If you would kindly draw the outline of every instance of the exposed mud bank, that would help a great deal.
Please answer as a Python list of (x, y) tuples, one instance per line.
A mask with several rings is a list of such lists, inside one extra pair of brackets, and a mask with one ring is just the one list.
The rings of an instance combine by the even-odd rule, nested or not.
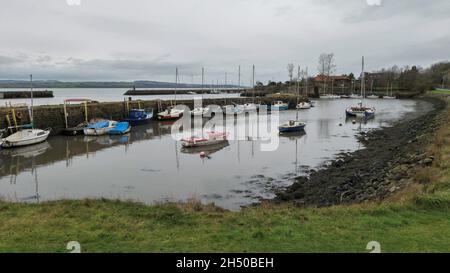
[(311, 171), (308, 177), (299, 177), (296, 182), (285, 190), (277, 194), (275, 202), (292, 201), (301, 206), (327, 206), (343, 204), (359, 203), (372, 200), (380, 200), (405, 187), (411, 182), (418, 167), (431, 164), (435, 158), (426, 156), (426, 149), (432, 138), (431, 137), (442, 122), (441, 111), (447, 107), (447, 102), (438, 98), (425, 97), (420, 99), (431, 103), (433, 107), (428, 111), (424, 111), (419, 115), (407, 117), (389, 127), (364, 133), (359, 136), (359, 141), (364, 144), (365, 148), (352, 153), (341, 154), (326, 167), (317, 171)]

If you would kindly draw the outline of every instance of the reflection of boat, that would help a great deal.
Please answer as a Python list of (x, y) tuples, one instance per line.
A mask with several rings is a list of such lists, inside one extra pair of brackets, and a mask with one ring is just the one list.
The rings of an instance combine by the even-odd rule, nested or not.
[(130, 132), (131, 128), (130, 124), (127, 122), (117, 122), (112, 129), (110, 129), (107, 133), (111, 135), (120, 135), (125, 134)]
[(291, 140), (295, 140), (300, 138), (306, 135), (306, 132), (303, 130), (299, 131), (293, 132), (287, 132), (280, 135), (281, 137), (288, 138)]
[(81, 134), (85, 133), (84, 132), (85, 127), (86, 129), (87, 123), (81, 123), (76, 126), (68, 128), (63, 129), (63, 134), (65, 135), (72, 136)]
[(271, 106), (271, 110), (280, 111), (288, 110), (289, 106), (288, 103), (284, 103), (283, 101), (277, 101)]
[(203, 152), (209, 155), (217, 152), (229, 146), (229, 142), (227, 140), (226, 142), (218, 143), (218, 144), (201, 147), (189, 147), (191, 148), (183, 147), (181, 148), (181, 152), (187, 154), (199, 154)]
[(50, 147), (49, 143), (47, 142), (41, 142), (41, 143), (34, 145), (29, 146), (25, 146), (14, 149), (9, 149), (3, 150), (2, 149), (1, 154), (5, 156), (10, 156), (14, 157), (18, 156), (26, 158), (29, 158), (37, 156), (42, 154), (46, 152)]
[(84, 130), (84, 134), (88, 136), (96, 136), (105, 135), (112, 129), (116, 126), (117, 122), (115, 121), (108, 120), (105, 120), (89, 124)]
[(130, 110), (128, 118), (122, 119), (123, 122), (127, 122), (132, 126), (136, 126), (146, 124), (150, 122), (153, 117), (153, 110), (151, 109), (146, 110), (144, 109), (134, 109)]
[(194, 136), (187, 138), (183, 138), (182, 141), (182, 146), (187, 148), (190, 147), (200, 147), (219, 144), (224, 142), (228, 142), (227, 138), (228, 134), (229, 133), (223, 132), (216, 132), (212, 131), (207, 133), (207, 137), (200, 137)]

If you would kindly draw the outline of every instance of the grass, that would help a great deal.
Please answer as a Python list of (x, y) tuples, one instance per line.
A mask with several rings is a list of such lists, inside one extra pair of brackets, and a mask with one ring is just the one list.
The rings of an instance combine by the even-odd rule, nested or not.
[(431, 92), (431, 93), (438, 94), (450, 94), (450, 90), (448, 89), (436, 89), (432, 91)]
[[(384, 202), (316, 209), (312, 208), (298, 208), (290, 204), (273, 205), (265, 204), (238, 212), (225, 211), (211, 205), (204, 206), (194, 200), (183, 204), (169, 204), (149, 206), (137, 203), (103, 200), (58, 201), (41, 204), (15, 204), (0, 202), (0, 252), (66, 252), (67, 241), (79, 241), (83, 252), (367, 252), (366, 246), (369, 241), (380, 241), (383, 252), (450, 252), (450, 126), (448, 122), (436, 134), (428, 153), (436, 158), (432, 166), (418, 170), (415, 178), (418, 182)], [(450, 111), (447, 116), (447, 122), (450, 118)]]

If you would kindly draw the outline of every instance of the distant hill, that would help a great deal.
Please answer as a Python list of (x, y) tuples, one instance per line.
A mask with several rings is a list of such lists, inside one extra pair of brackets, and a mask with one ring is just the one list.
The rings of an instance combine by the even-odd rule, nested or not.
[[(174, 88), (177, 86), (175, 83), (163, 82), (151, 81), (139, 80), (141, 81), (126, 82), (122, 81), (118, 82), (95, 82), (91, 81), (87, 82), (65, 82), (54, 80), (37, 80), (33, 82), (33, 87), (38, 88), (106, 88), (125, 88), (132, 89), (133, 87), (138, 88)], [(4, 80), (0, 80), (0, 88), (30, 88), (30, 81)], [(178, 86), (180, 88), (199, 88), (202, 86), (198, 84), (191, 84), (179, 83)], [(205, 85), (204, 88), (222, 87), (220, 88), (227, 87), (227, 88), (236, 87), (231, 85), (223, 86), (225, 85), (219, 86)]]

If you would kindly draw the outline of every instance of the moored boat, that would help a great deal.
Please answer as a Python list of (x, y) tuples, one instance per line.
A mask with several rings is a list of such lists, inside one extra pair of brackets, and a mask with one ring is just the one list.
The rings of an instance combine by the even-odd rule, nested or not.
[(205, 146), (216, 145), (221, 143), (228, 142), (227, 137), (228, 137), (228, 133), (224, 132), (217, 132), (213, 131), (207, 133), (207, 137), (203, 137), (193, 136), (188, 138), (184, 138), (180, 141), (182, 141), (182, 146), (186, 148), (195, 147), (200, 147)]
[(346, 108), (346, 115), (349, 117), (360, 117), (369, 118), (374, 116), (375, 114), (375, 108), (373, 107), (365, 107), (361, 104), (363, 103), (361, 101), (358, 105), (358, 106)]
[(278, 128), (280, 133), (296, 132), (303, 131), (305, 128), (306, 127), (306, 123), (296, 120), (291, 120), (279, 126), (279, 128)]
[(116, 121), (107, 120), (104, 120), (89, 124), (84, 130), (84, 134), (88, 136), (99, 136), (108, 134), (109, 131), (115, 127), (117, 123)]
[(271, 110), (280, 111), (284, 111), (289, 109), (289, 104), (287, 103), (282, 102), (284, 101), (275, 101), (271, 107)]
[(202, 116), (207, 114), (210, 110), (209, 108), (205, 107), (197, 107), (195, 108), (190, 112), (192, 116)]
[(306, 102), (301, 102), (297, 105), (297, 109), (303, 110), (310, 109), (312, 107), (310, 103)]
[(121, 135), (129, 133), (131, 131), (131, 127), (130, 123), (126, 122), (117, 122), (113, 128), (108, 131), (108, 134), (111, 135)]
[(157, 116), (158, 120), (172, 120), (181, 118), (183, 116), (184, 110), (180, 109), (177, 109), (173, 107), (170, 107), (165, 110), (159, 113), (158, 114)]
[(136, 126), (143, 125), (148, 123), (152, 120), (153, 116), (153, 109), (134, 109), (130, 110), (129, 115), (128, 117), (121, 120), (121, 122), (127, 122), (132, 126)]
[(25, 146), (29, 145), (36, 144), (43, 142), (47, 139), (50, 133), (51, 129), (42, 130), (40, 129), (25, 129), (27, 130), (22, 130), (15, 133), (2, 140), (2, 142), (1, 146), (4, 148), (9, 148)]
[(378, 99), (379, 97), (380, 96), (376, 95), (373, 94), (366, 97), (369, 99)]

